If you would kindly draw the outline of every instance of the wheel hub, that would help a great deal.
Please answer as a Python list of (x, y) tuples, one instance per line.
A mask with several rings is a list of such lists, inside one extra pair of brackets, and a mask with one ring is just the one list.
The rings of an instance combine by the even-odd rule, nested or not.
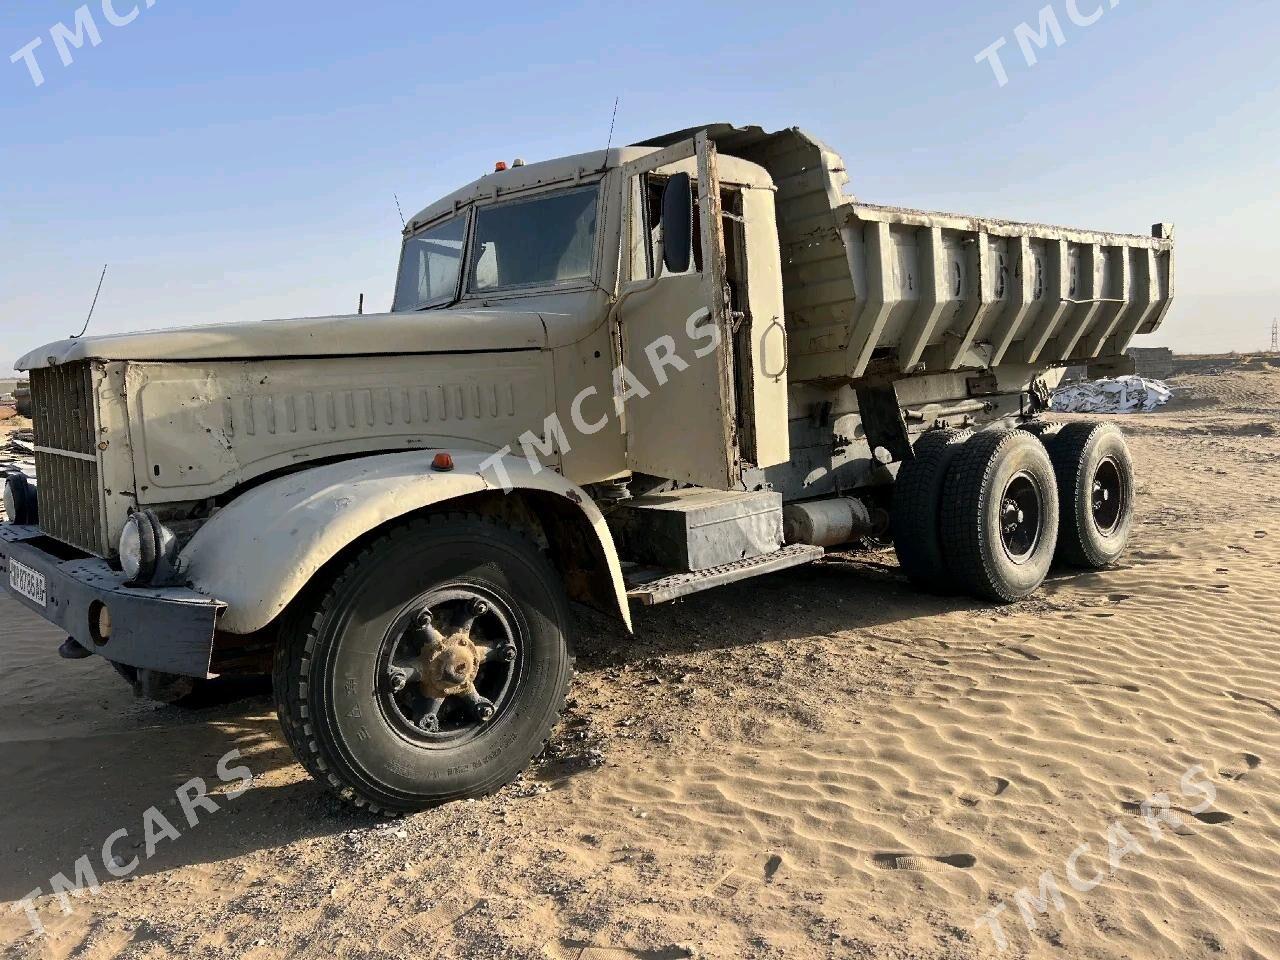
[(409, 735), (435, 743), (458, 740), (477, 731), (497, 714), (511, 692), (520, 654), (511, 615), (500, 603), (474, 589), (446, 589), (436, 591), (407, 615), (400, 618), (384, 643), (384, 689), (381, 696), (389, 717)]
[(474, 642), (467, 633), (458, 632), (446, 637), (435, 631), (436, 639), (430, 640), (423, 646), (419, 668), (421, 677), (420, 684), (423, 694), (430, 698), (440, 698), (467, 693), (473, 686), (480, 667), (481, 656)]
[(1034, 553), (1041, 537), (1042, 499), (1040, 489), (1034, 478), (1026, 472), (1020, 472), (1010, 479), (1001, 499), (1000, 526), (1002, 544), (1009, 558), (1016, 564), (1026, 563)]
[(1102, 460), (1095, 471), (1091, 486), (1091, 504), (1094, 524), (1103, 535), (1108, 535), (1114, 532), (1124, 512), (1124, 487), (1120, 471), (1114, 460), (1108, 457)]

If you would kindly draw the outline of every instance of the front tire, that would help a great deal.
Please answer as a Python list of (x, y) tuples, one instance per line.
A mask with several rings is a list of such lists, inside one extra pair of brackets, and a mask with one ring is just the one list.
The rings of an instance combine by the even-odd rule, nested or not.
[(452, 514), (413, 519), (374, 539), (338, 573), (320, 599), (293, 612), (276, 653), (274, 676), (278, 715), (290, 746), (310, 774), (355, 806), (391, 815), (492, 792), (514, 778), (539, 751), (563, 707), (573, 667), (567, 643), (568, 605), (559, 577), (535, 545), (516, 532), (476, 516)]
[(951, 574), (974, 595), (1004, 604), (1024, 598), (1039, 588), (1048, 573), (1054, 557), (1059, 525), (1058, 491), (1053, 468), (1043, 444), (1034, 435), (1022, 430), (988, 430), (972, 435), (953, 459), (944, 485), (941, 529), (944, 552)]
[(1121, 430), (1111, 423), (1072, 422), (1047, 438), (1046, 443), (1057, 479), (1061, 509), (1058, 555), (1061, 561), (1082, 569), (1102, 570), (1116, 563), (1128, 544), (1134, 513), (1134, 477), (1132, 459)]

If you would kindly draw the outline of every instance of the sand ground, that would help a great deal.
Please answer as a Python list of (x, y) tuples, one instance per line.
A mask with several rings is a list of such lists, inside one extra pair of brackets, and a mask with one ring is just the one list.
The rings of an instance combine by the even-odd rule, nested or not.
[[(265, 691), (249, 688), (226, 702), (190, 711), (138, 703), (102, 661), (60, 662), (56, 632), (0, 595), (0, 901), (17, 901), (38, 885), (45, 937), (32, 935), (24, 915), (0, 907), (0, 957), (496, 957), (591, 960), (776, 957), (1280, 957), (1280, 369), (1266, 367), (1174, 381), (1186, 391), (1162, 412), (1122, 418), (1138, 463), (1141, 503), (1133, 549), (1119, 569), (1093, 575), (1055, 575), (1036, 599), (1007, 608), (913, 594), (886, 555), (866, 554), (715, 591), (641, 613), (634, 641), (594, 616), (584, 616), (572, 705), (542, 761), (499, 795), (379, 825), (345, 812), (304, 776), (285, 750)], [(144, 858), (129, 879), (108, 878), (64, 916), (48, 881), (86, 855), (123, 827), (116, 855)], [(236, 747), (257, 778), (253, 788), (189, 828), (173, 794), (193, 776), (218, 784), (217, 760)], [(153, 804), (182, 829), (145, 860), (143, 813)], [(1017, 890), (1037, 896), (1046, 870), (1061, 890), (1061, 910), (1050, 887), (1032, 931), (1020, 916)], [(1139, 804), (1157, 792), (1169, 795), (1171, 816), (1145, 823)], [(982, 915), (1002, 906), (1003, 953)]]

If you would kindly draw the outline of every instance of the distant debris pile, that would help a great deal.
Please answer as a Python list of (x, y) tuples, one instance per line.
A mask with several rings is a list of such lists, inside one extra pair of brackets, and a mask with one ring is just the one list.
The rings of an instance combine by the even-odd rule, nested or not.
[[(19, 472), (24, 473), (29, 479), (35, 479), (34, 444), (34, 436), (31, 430), (20, 430), (9, 434), (7, 438), (0, 436), (0, 484), (10, 473)], [(0, 505), (0, 519), (8, 521), (3, 505)]]
[(6, 437), (0, 437), (0, 480), (10, 472), (21, 471), (31, 478), (35, 478), (34, 447), (34, 436), (30, 429), (14, 431)]
[(1110, 414), (1152, 411), (1168, 402), (1172, 397), (1172, 391), (1161, 381), (1135, 375), (1068, 385), (1059, 388), (1052, 394), (1051, 409), (1056, 412)]

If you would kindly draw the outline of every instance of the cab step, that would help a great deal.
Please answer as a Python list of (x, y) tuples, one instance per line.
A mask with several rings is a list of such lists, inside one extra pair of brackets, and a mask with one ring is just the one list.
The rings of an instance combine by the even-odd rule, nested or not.
[(629, 599), (644, 605), (654, 605), (744, 579), (801, 565), (820, 559), (826, 553), (822, 547), (797, 544), (770, 553), (692, 572), (675, 573), (651, 567), (637, 567), (625, 573)]

